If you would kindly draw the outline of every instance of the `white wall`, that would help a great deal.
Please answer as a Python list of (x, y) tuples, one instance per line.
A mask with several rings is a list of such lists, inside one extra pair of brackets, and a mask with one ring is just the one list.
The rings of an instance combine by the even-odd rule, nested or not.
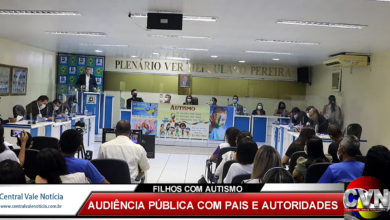
[(349, 68), (343, 68), (342, 78), (341, 93), (331, 92), (331, 74), (332, 68), (321, 65), (313, 68), (313, 72), (312, 85), (306, 87), (307, 99), (307, 104), (316, 106), (321, 109), (328, 102), (327, 97), (332, 94), (336, 96), (337, 102), (343, 110), (344, 116), (344, 126), (353, 123), (358, 123), (363, 127), (362, 138), (368, 140), (368, 144), (362, 144), (362, 153), (366, 153), (370, 147), (380, 144), (390, 148), (390, 136), (388, 133), (390, 122), (390, 118), (387, 114), (390, 107), (390, 98), (389, 100), (390, 88), (389, 84), (390, 80), (389, 68), (390, 70), (390, 50), (389, 52), (377, 53), (372, 56), (371, 67), (354, 67), (351, 74)]
[[(258, 102), (262, 103), (267, 114), (268, 115), (273, 115), (274, 111), (277, 107), (279, 102), (284, 101), (289, 111), (294, 107), (298, 107), (302, 109), (306, 108), (306, 102), (303, 97), (294, 97), (294, 100), (265, 99), (257, 98), (251, 98), (239, 97), (239, 104), (243, 105), (247, 109), (247, 113), (251, 113), (256, 107)], [(109, 91), (105, 91), (108, 96), (114, 96), (114, 105), (113, 124), (114, 126), (118, 120), (119, 122), (119, 111), (120, 107), (125, 107), (126, 100), (131, 97), (131, 93), (129, 92)], [(145, 102), (159, 103), (160, 93), (146, 93), (138, 90), (138, 97), (142, 97)], [(184, 95), (170, 94), (172, 96), (171, 103), (174, 104), (182, 104), (185, 100), (186, 96)], [(229, 97), (229, 102), (232, 103), (232, 97), (222, 96), (215, 96), (218, 101), (217, 105), (225, 106), (229, 104), (227, 100)], [(198, 97), (199, 105), (206, 105), (210, 100), (212, 96), (198, 95), (194, 94), (193, 97)]]
[(56, 59), (56, 53), (42, 49), (22, 44), (5, 39), (0, 38), (0, 64), (24, 67), (28, 67), (27, 90), (26, 96), (1, 96), (0, 107), (0, 114), (4, 117), (2, 118), (12, 117), (12, 109), (14, 105), (19, 104), (25, 106), (32, 101), (37, 99), (41, 95), (47, 95), (51, 100), (55, 97)]

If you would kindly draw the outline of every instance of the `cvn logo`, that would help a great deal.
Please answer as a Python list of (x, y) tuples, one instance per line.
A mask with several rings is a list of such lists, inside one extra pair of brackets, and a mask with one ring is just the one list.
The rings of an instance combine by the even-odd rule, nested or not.
[(360, 177), (351, 182), (347, 188), (344, 194), (344, 201), (345, 211), (351, 211), (358, 217), (365, 219), (372, 219), (377, 217), (389, 209), (389, 201), (390, 199), (389, 194), (389, 190), (385, 187), (383, 183), (377, 179), (372, 177)]

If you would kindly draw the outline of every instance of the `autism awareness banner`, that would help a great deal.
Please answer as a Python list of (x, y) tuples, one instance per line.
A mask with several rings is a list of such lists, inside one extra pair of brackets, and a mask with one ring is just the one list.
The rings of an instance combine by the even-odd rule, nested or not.
[(157, 119), (159, 108), (159, 104), (157, 103), (134, 102), (133, 102), (132, 105), (132, 112), (131, 123), (132, 129), (138, 130), (142, 130), (143, 134), (146, 135), (157, 135)]
[(209, 139), (209, 117), (210, 107), (208, 106), (181, 105), (166, 104), (159, 104), (157, 119), (158, 128), (157, 137), (182, 138), (188, 138)]
[(224, 140), (226, 131), (228, 128), (233, 127), (234, 117), (234, 107), (210, 106), (210, 113), (209, 139), (222, 140)]

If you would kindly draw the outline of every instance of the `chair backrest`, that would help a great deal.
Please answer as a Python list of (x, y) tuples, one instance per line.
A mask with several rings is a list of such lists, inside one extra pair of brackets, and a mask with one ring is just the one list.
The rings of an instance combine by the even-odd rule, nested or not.
[(354, 123), (356, 124), (351, 124), (347, 126), (346, 131), (346, 135), (353, 135), (355, 136), (360, 140), (362, 132), (362, 128), (360, 124)]
[(105, 178), (107, 181), (113, 184), (122, 184), (131, 183), (131, 179), (129, 167), (128, 163), (126, 161), (117, 159), (95, 159), (91, 161), (91, 162), (97, 169)]
[(24, 116), (25, 114), (25, 108), (21, 105), (15, 105), (13, 108), (13, 115), (15, 119), (17, 116)]
[(251, 179), (251, 174), (239, 174), (241, 175), (234, 176), (232, 180), (232, 184), (241, 184), (242, 182), (242, 181), (246, 180)]
[(192, 104), (194, 105), (198, 105), (198, 98), (196, 97), (192, 97)]
[(234, 151), (235, 152), (237, 151), (237, 147), (227, 147), (220, 149), (216, 163), (216, 168), (218, 167), (222, 160), (222, 155), (230, 151)]
[(291, 155), (289, 168), (289, 172), (292, 174), (294, 170), (297, 163), (296, 163), (298, 158), (301, 157), (307, 158), (309, 156), (304, 152), (306, 151), (298, 151), (296, 152)]
[[(37, 157), (40, 151), (31, 149), (26, 149), (25, 152), (24, 170), (26, 176), (33, 180), (35, 180), (35, 179), (38, 174), (37, 163)], [(20, 149), (13, 149), (14, 153), (18, 156), (20, 152)]]
[(234, 160), (228, 160), (230, 161), (226, 161), (223, 168), (222, 177), (218, 177), (221, 178), (222, 178), (222, 183), (225, 178), (229, 170), (231, 165), (234, 163), (236, 163), (236, 161)]
[(304, 181), (306, 183), (317, 183), (330, 165), (332, 164), (327, 162), (325, 163), (317, 163), (310, 165), (307, 169), (305, 174)]
[(58, 148), (57, 144), (59, 140), (57, 138), (51, 137), (40, 136), (32, 137), (33, 145), (31, 149), (41, 150), (47, 148), (57, 149), (55, 150), (59, 149)]
[(357, 162), (358, 161), (364, 163), (366, 163), (366, 156), (358, 155), (356, 157)]

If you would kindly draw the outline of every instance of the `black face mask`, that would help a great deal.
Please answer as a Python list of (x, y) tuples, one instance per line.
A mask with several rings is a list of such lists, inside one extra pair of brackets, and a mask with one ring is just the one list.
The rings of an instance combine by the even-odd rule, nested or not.
[(133, 94), (133, 97), (136, 98), (137, 97), (137, 93)]

